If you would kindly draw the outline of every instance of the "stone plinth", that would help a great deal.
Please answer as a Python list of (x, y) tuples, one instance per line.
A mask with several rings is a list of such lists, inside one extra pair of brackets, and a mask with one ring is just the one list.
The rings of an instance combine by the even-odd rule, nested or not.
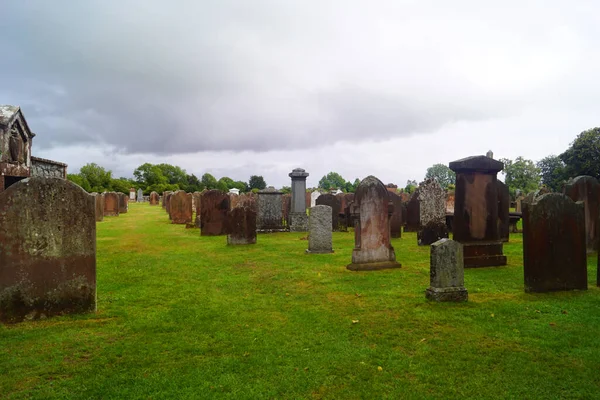
[(305, 253), (332, 253), (332, 239), (331, 220), (332, 216), (331, 207), (324, 205), (318, 205), (309, 209), (309, 231), (308, 248)]
[(17, 322), (27, 319), (35, 319), (54, 315), (95, 311), (96, 307), (96, 236), (95, 199), (78, 186), (67, 180), (56, 178), (29, 178), (13, 185), (0, 194), (0, 321)]
[(432, 244), (430, 248), (430, 286), (426, 291), (426, 298), (440, 302), (459, 302), (468, 300), (468, 293), (464, 286), (464, 271), (463, 246), (458, 242), (448, 239), (442, 239)]
[(259, 191), (257, 197), (257, 205), (258, 209), (257, 220), (257, 228), (258, 232), (272, 232), (287, 231), (286, 227), (284, 226), (283, 203), (283, 193), (274, 189), (273, 187), (269, 187), (269, 188)]
[(550, 193), (523, 201), (523, 252), (525, 292), (541, 292), (571, 290), (587, 290), (587, 266), (584, 203), (576, 203), (566, 196), (555, 193)]
[(419, 205), (419, 226), (417, 234), (418, 245), (429, 245), (443, 238), (448, 238), (448, 230), (446, 224), (446, 193), (435, 179), (429, 178), (422, 182), (417, 189)]
[(230, 200), (228, 194), (217, 190), (210, 190), (202, 192), (200, 201), (201, 205), (201, 216), (200, 220), (201, 236), (209, 236), (226, 235), (226, 226), (227, 216), (230, 209)]
[(510, 200), (509, 187), (502, 182), (497, 180), (498, 189), (498, 226), (500, 238), (503, 242), (509, 242), (510, 220)]
[(336, 195), (332, 194), (323, 194), (318, 197), (316, 201), (316, 205), (326, 205), (331, 207), (332, 213), (332, 231), (339, 231), (340, 229), (339, 217), (340, 213), (340, 199)]
[(308, 221), (306, 215), (306, 180), (309, 175), (303, 168), (296, 168), (288, 175), (291, 179), (291, 194), (290, 225), (290, 231), (307, 231)]
[(390, 230), (392, 238), (401, 238), (403, 222), (402, 217), (402, 198), (394, 191), (390, 191), (390, 184), (388, 184), (388, 188), (389, 196), (390, 200), (393, 205), (393, 212), (391, 216), (390, 223)]
[(453, 221), (453, 239), (463, 244), (465, 268), (506, 265), (507, 261), (503, 253), (503, 247), (498, 228), (498, 196), (497, 173), (503, 169), (504, 164), (486, 156), (474, 156), (452, 162), (448, 165), (456, 174), (455, 203), (455, 209)]
[(104, 216), (119, 216), (119, 197), (117, 193), (113, 192), (108, 192), (103, 194), (104, 200)]
[(372, 175), (362, 180), (356, 191), (352, 209), (355, 225), (355, 247), (352, 253), (352, 263), (348, 265), (347, 269), (356, 271), (365, 270), (375, 270), (393, 268), (397, 268), (401, 266), (396, 260), (395, 252), (390, 242), (390, 226), (391, 206), (387, 189), (381, 181)]
[(227, 245), (240, 245), (255, 244), (257, 236), (256, 229), (256, 221), (257, 217), (256, 212), (253, 208), (245, 206), (236, 207), (228, 212), (226, 229), (227, 231)]
[(150, 193), (149, 200), (149, 204), (152, 205), (158, 205), (159, 203), (159, 194), (156, 192), (154, 191)]
[(192, 194), (185, 193), (185, 191), (180, 190), (173, 193), (170, 198), (170, 212), (171, 220), (173, 224), (191, 224), (193, 211), (192, 206)]
[(585, 208), (585, 216), (586, 238), (587, 251), (590, 253), (598, 250), (599, 246), (600, 230), (599, 216), (600, 198), (600, 185), (595, 177), (589, 176), (579, 176), (565, 184), (564, 193), (574, 201), (583, 201)]

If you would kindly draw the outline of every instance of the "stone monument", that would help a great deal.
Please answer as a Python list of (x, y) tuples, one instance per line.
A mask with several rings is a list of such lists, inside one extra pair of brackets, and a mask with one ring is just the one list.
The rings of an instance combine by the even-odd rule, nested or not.
[(159, 203), (159, 194), (156, 192), (154, 191), (150, 193), (149, 200), (149, 204), (152, 205), (158, 205)]
[(212, 236), (225, 235), (226, 233), (227, 216), (230, 209), (230, 199), (228, 194), (218, 190), (202, 191), (200, 200), (201, 206), (201, 215), (200, 220), (201, 236)]
[(421, 182), (417, 191), (419, 204), (419, 228), (417, 234), (418, 245), (429, 245), (443, 238), (448, 238), (448, 230), (446, 224), (446, 193), (434, 178), (429, 178)]
[(599, 220), (600, 214), (599, 210), (600, 206), (600, 185), (597, 179), (591, 176), (578, 176), (567, 183), (564, 189), (564, 193), (574, 201), (583, 201), (585, 208), (585, 219), (586, 235), (587, 251), (590, 253), (598, 250), (600, 237), (600, 225)]
[(255, 244), (257, 236), (256, 229), (256, 211), (250, 207), (246, 206), (240, 206), (238, 207), (234, 207), (232, 210), (228, 211), (226, 227), (227, 235), (227, 245), (238, 245)]
[(331, 220), (332, 216), (331, 207), (324, 205), (318, 205), (309, 209), (309, 227), (308, 248), (305, 253), (332, 253), (332, 239)]
[(430, 245), (430, 286), (426, 291), (426, 298), (432, 300), (440, 302), (459, 302), (468, 300), (468, 293), (464, 286), (464, 274), (463, 245), (457, 242), (446, 238), (443, 238)]
[(310, 175), (303, 168), (296, 168), (288, 175), (291, 179), (291, 209), (289, 217), (289, 222), (290, 231), (295, 232), (303, 232), (308, 230), (308, 218), (306, 214), (306, 178)]
[(108, 192), (103, 194), (104, 200), (104, 216), (119, 216), (119, 195), (115, 192)]
[(192, 224), (192, 215), (193, 211), (192, 206), (192, 194), (187, 193), (182, 190), (178, 190), (171, 195), (170, 200), (170, 213), (171, 219), (173, 224)]
[(137, 190), (137, 202), (143, 202), (144, 200), (143, 191), (141, 188)]
[(271, 187), (258, 191), (257, 200), (258, 213), (257, 216), (257, 228), (258, 232), (275, 232), (286, 231), (286, 227), (284, 226), (283, 207), (283, 193)]
[(341, 207), (340, 200), (336, 195), (328, 193), (329, 194), (323, 194), (318, 197), (316, 201), (316, 205), (326, 205), (331, 207), (332, 213), (332, 231), (340, 231), (340, 225), (339, 218), (341, 210), (340, 207)]
[(390, 188), (390, 184), (388, 184), (388, 188), (389, 196), (390, 200), (394, 207), (392, 215), (390, 221), (390, 230), (392, 238), (401, 238), (403, 222), (402, 217), (402, 198), (394, 191), (389, 190)]

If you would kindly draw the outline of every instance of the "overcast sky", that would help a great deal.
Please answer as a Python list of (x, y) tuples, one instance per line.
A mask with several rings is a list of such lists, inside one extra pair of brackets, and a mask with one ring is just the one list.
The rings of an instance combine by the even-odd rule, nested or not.
[(372, 175), (404, 187), (408, 179), (422, 180), (428, 166), (494, 150), (495, 158), (523, 156), (536, 161), (548, 155), (562, 153), (581, 131), (599, 125), (600, 95), (600, 4), (596, 1), (427, 1), (195, 0), (163, 1), (147, 0), (2, 0), (0, 26), (0, 104), (20, 105), (31, 129), (36, 133), (32, 154), (68, 163), (70, 173), (93, 161), (113, 171), (113, 175), (131, 177), (134, 169), (145, 162), (175, 164), (200, 177), (205, 172), (247, 181), (250, 175), (262, 175), (270, 186), (289, 185), (288, 173), (297, 166), (309, 171), (308, 187), (316, 186), (322, 175), (334, 170), (350, 181)]

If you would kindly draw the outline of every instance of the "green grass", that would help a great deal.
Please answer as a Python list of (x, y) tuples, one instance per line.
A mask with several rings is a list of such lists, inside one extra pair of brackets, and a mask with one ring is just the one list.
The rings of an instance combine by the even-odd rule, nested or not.
[(97, 245), (98, 313), (63, 317), (0, 327), (0, 398), (95, 398), (112, 399), (217, 398), (247, 399), (270, 398), (440, 398), (597, 398), (600, 394), (600, 291), (595, 285), (595, 255), (588, 260), (589, 291), (529, 295), (523, 292), (522, 235), (513, 235), (505, 248), (509, 266), (465, 271), (465, 285), (469, 291), (468, 304), (429, 303), (423, 295), (429, 283), (429, 248), (417, 246), (414, 233), (392, 241), (402, 269), (367, 272), (347, 272), (353, 245), (352, 233), (334, 233), (334, 254), (306, 255), (304, 233), (260, 234), (256, 246), (227, 247), (225, 237), (200, 237), (199, 231), (170, 224), (163, 208), (131, 203), (129, 213), (98, 223)]

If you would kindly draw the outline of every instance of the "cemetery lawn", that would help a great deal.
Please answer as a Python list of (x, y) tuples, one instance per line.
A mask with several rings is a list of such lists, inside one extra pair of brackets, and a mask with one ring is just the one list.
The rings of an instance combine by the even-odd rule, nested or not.
[(133, 203), (128, 214), (98, 222), (97, 247), (98, 313), (64, 317), (0, 326), (0, 397), (9, 399), (36, 398), (116, 399), (215, 398), (248, 399), (399, 398), (598, 398), (600, 394), (600, 291), (596, 286), (596, 255), (588, 257), (588, 291), (527, 295), (523, 290), (522, 235), (513, 235), (505, 248), (509, 266), (465, 270), (468, 304), (430, 303), (423, 294), (429, 283), (429, 248), (417, 246), (414, 232), (392, 241), (402, 269), (370, 272), (350, 272), (344, 268), (351, 260), (353, 233), (334, 233), (335, 254), (307, 255), (305, 233), (261, 234), (256, 245), (227, 247), (225, 237), (200, 237), (198, 230), (170, 224), (162, 207)]

